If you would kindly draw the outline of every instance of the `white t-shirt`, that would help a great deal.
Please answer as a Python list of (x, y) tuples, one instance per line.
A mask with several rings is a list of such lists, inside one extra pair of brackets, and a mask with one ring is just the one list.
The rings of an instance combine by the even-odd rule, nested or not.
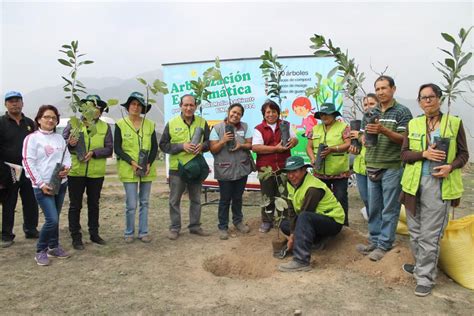
[[(252, 145), (263, 145), (264, 143), (262, 135), (260, 132), (260, 131), (255, 128), (254, 131), (252, 141)], [(275, 132), (277, 123), (273, 123), (275, 124), (266, 124), (273, 130), (271, 131)], [(292, 128), (290, 128), (290, 138), (296, 138), (296, 135)]]

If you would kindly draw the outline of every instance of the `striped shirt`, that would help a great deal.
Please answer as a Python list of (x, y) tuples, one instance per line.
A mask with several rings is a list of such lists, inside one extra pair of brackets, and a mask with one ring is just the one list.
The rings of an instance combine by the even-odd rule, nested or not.
[[(394, 143), (386, 136), (379, 133), (377, 145), (374, 147), (367, 147), (366, 152), (366, 166), (374, 168), (395, 169), (401, 167), (401, 160), (400, 156), (401, 150), (401, 144)], [(409, 122), (413, 117), (409, 109), (406, 107), (398, 103), (394, 99), (391, 106), (383, 113), (379, 104), (376, 108), (380, 111), (380, 115), (379, 122), (385, 127), (397, 133), (405, 133)], [(366, 121), (363, 119), (362, 126), (362, 130), (365, 130)]]

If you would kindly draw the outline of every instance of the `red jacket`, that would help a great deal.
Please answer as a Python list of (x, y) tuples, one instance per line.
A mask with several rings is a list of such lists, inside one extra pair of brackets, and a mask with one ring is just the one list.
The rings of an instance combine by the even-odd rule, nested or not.
[[(258, 170), (265, 166), (271, 166), (274, 171), (284, 168), (286, 159), (291, 156), (290, 150), (281, 153), (257, 154), (256, 165)], [(281, 134), (279, 126), (281, 121), (282, 120), (278, 119), (276, 126), (275, 132), (273, 132), (271, 126), (270, 128), (264, 119), (261, 124), (260, 124), (255, 127), (262, 135), (263, 140), (265, 145), (270, 146), (274, 146), (278, 145), (281, 141)]]

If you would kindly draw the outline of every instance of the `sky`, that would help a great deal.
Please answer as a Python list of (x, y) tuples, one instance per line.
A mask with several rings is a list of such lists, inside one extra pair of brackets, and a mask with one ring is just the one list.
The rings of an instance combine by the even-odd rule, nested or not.
[[(228, 2), (109, 2), (82, 1), (78, 2), (41, 2), (1, 1), (1, 68), (0, 87), (2, 95), (9, 90), (17, 90), (24, 93), (62, 83), (59, 75), (65, 75), (65, 67), (58, 63), (60, 45), (75, 40), (79, 40), (79, 49), (96, 62), (80, 70), (83, 77), (116, 77), (127, 80), (141, 73), (158, 69), (165, 63), (206, 60), (248, 57), (259, 57), (270, 45), (279, 56), (312, 55), (309, 38), (316, 33), (331, 39), (336, 45), (348, 50), (367, 77), (365, 87), (369, 92), (378, 73), (388, 67), (386, 74), (395, 77), (397, 94), (409, 99), (415, 99), (420, 85), (427, 82), (440, 83), (441, 77), (431, 64), (443, 56), (437, 47), (447, 47), (439, 33), (457, 34), (460, 28), (473, 25), (473, 2), (411, 2), (352, 2)], [(474, 43), (474, 31), (466, 48), (472, 50)], [(473, 61), (467, 73), (473, 73)]]

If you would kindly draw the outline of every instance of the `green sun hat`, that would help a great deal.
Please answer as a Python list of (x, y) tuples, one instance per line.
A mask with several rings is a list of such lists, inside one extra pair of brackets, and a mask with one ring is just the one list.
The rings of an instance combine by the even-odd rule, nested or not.
[(315, 112), (314, 117), (317, 119), (321, 119), (321, 114), (334, 115), (334, 117), (341, 116), (342, 116), (340, 112), (336, 110), (336, 108), (334, 104), (332, 103), (325, 103), (320, 106), (320, 110), (317, 112)]
[(128, 98), (126, 102), (126, 103), (120, 105), (126, 108), (128, 112), (128, 110), (129, 106), (132, 100), (136, 100), (141, 104), (142, 108), (141, 113), (143, 114), (148, 113), (151, 108), (151, 104), (146, 105), (144, 96), (142, 93), (138, 92), (132, 92)]
[(87, 95), (86, 98), (82, 99), (81, 100), (82, 103), (91, 102), (93, 102), (96, 106), (96, 107), (100, 109), (101, 112), (107, 112), (109, 111), (107, 103), (101, 99), (99, 95)]
[(313, 167), (309, 164), (306, 164), (303, 158), (299, 156), (290, 156), (292, 157), (288, 157), (285, 163), (285, 168), (284, 166), (283, 171), (293, 171), (299, 169), (303, 167)]

